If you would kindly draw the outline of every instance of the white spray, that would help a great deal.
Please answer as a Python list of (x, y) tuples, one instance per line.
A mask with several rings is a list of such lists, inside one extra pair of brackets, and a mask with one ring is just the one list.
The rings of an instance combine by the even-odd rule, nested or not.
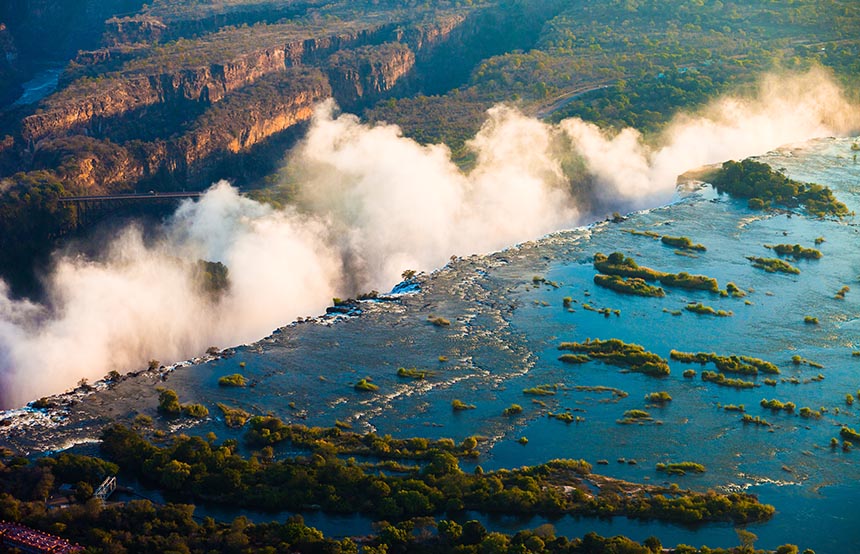
[[(491, 251), (556, 230), (586, 222), (588, 199), (576, 198), (559, 159), (576, 151), (599, 186), (592, 192), (602, 204), (642, 208), (672, 197), (676, 175), (690, 168), (760, 153), (790, 142), (847, 132), (860, 126), (857, 113), (830, 81), (817, 73), (788, 79), (766, 79), (756, 100), (723, 99), (696, 116), (680, 115), (662, 136), (659, 149), (647, 148), (638, 132), (630, 128), (612, 136), (576, 118), (552, 127), (501, 105), (489, 111), (487, 122), (470, 144), (477, 154), (477, 166), (467, 174), (455, 167), (445, 146), (423, 146), (403, 137), (396, 126), (364, 126), (352, 115), (336, 116), (332, 102), (319, 107), (307, 136), (291, 155), (287, 171), (300, 188), (296, 206), (280, 211), (241, 197), (227, 183), (217, 183), (200, 201), (184, 203), (166, 224), (159, 240), (147, 244), (136, 226), (126, 229), (96, 261), (61, 255), (47, 281), (49, 300), (45, 306), (10, 299), (6, 285), (0, 282), (0, 407), (10, 407), (72, 386), (82, 378), (97, 379), (112, 370), (125, 371), (144, 366), (149, 359), (176, 360), (195, 355), (212, 345), (224, 346), (254, 340), (296, 317), (321, 312), (333, 296), (393, 286), (404, 269), (428, 270), (439, 266), (452, 255)], [(229, 268), (230, 288), (218, 299), (202, 293), (194, 277), (195, 260), (221, 261)]]

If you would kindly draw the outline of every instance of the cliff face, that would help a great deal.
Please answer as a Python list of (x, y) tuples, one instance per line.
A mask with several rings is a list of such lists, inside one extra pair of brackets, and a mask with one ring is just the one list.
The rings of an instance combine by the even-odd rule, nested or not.
[(93, 132), (91, 125), (98, 121), (130, 113), (158, 103), (175, 104), (185, 102), (217, 103), (229, 93), (253, 82), (263, 76), (283, 71), (287, 68), (311, 64), (341, 48), (366, 44), (390, 33), (392, 29), (383, 25), (371, 28), (291, 42), (284, 46), (264, 48), (240, 56), (225, 62), (153, 75), (122, 75), (108, 79), (106, 83), (95, 86), (90, 83), (84, 83), (85, 90), (76, 90), (74, 85), (50, 101), (43, 111), (25, 118), (22, 123), (21, 134), (26, 141), (33, 142), (45, 137), (77, 132)]
[(391, 90), (415, 68), (415, 54), (407, 45), (399, 43), (387, 43), (382, 45), (337, 52), (328, 59), (325, 65), (334, 97), (342, 107), (350, 108), (358, 104), (372, 102)]
[(251, 87), (238, 91), (220, 104), (211, 108), (185, 133), (175, 138), (125, 146), (80, 135), (43, 141), (33, 158), (33, 169), (55, 169), (71, 191), (89, 194), (106, 193), (132, 189), (136, 183), (147, 180), (164, 179), (153, 187), (177, 185), (194, 187), (205, 186), (214, 175), (210, 175), (219, 162), (231, 156), (244, 153), (268, 139), (281, 133), (310, 118), (316, 104), (331, 95), (331, 90), (322, 73), (314, 69), (294, 69), (283, 73), (266, 77)]
[(16, 64), (18, 56), (18, 52), (11, 34), (4, 23), (0, 20), (0, 104), (13, 99), (13, 98), (20, 90), (16, 68)]
[(28, 141), (36, 141), (47, 136), (78, 132), (90, 133), (96, 130), (91, 126), (99, 124), (101, 120), (127, 114), (158, 103), (177, 104), (184, 102), (198, 102), (211, 103), (220, 101), (228, 93), (252, 82), (261, 77), (284, 69), (284, 51), (280, 49), (264, 49), (240, 57), (225, 63), (167, 73), (113, 79), (106, 86), (96, 88), (90, 92), (72, 96), (69, 100), (57, 99), (43, 111), (27, 117), (22, 121), (21, 132), (23, 138)]
[[(251, 43), (268, 43), (237, 55), (245, 46), (224, 49), (235, 53), (224, 61), (189, 67), (185, 56), (200, 56), (195, 42), (166, 50), (172, 57), (156, 59), (152, 66), (168, 67), (176, 62), (187, 67), (147, 74), (145, 69), (118, 71), (127, 60), (135, 62), (124, 67), (143, 67), (151, 47), (143, 44), (115, 46), (79, 55), (78, 60), (117, 71), (102, 79), (79, 79), (47, 100), (40, 111), (22, 120), (20, 135), (34, 157), (34, 168), (57, 167), (66, 180), (82, 190), (115, 190), (145, 181), (153, 187), (202, 186), (217, 164), (251, 150), (311, 117), (314, 104), (333, 95), (344, 108), (354, 108), (369, 104), (401, 87), (404, 91), (420, 78), (421, 66), (432, 69), (464, 54), (460, 52), (478, 38), (485, 20), (474, 15), (481, 11), (426, 15), (418, 22), (396, 24), (389, 20), (363, 25), (346, 22), (344, 31), (313, 36), (314, 30), (298, 27), (311, 38), (295, 38), (273, 46), (280, 36), (296, 36), (296, 28), (274, 26), (274, 30), (240, 34)], [(116, 39), (155, 39), (167, 27), (157, 19), (138, 17), (129, 31), (127, 19), (114, 21)], [(205, 55), (211, 60), (218, 51), (207, 41)], [(95, 139), (110, 137), (114, 142)]]
[(290, 2), (282, 5), (260, 4), (237, 5), (230, 9), (210, 13), (203, 11), (207, 6), (199, 6), (193, 10), (173, 16), (146, 11), (132, 16), (114, 17), (105, 21), (102, 43), (108, 46), (114, 46), (137, 43), (159, 43), (202, 34), (214, 32), (226, 26), (252, 25), (263, 22), (270, 22), (298, 17), (306, 12), (308, 8), (318, 2)]

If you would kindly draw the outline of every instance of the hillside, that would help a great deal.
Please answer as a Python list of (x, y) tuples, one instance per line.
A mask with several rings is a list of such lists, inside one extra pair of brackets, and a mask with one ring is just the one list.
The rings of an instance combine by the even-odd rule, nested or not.
[[(0, 8), (1, 77), (7, 77), (0, 99), (14, 100), (22, 81), (49, 61), (65, 60), (56, 91), (35, 104), (7, 108), (0, 116), (0, 269), (18, 285), (31, 277), (16, 275), (55, 245), (55, 239), (80, 230), (83, 220), (74, 208), (55, 202), (60, 196), (148, 190), (202, 189), (221, 177), (246, 187), (258, 187), (278, 166), (285, 150), (295, 142), (316, 103), (332, 95), (342, 108), (362, 115), (368, 121), (400, 124), (406, 135), (424, 143), (445, 142), (464, 167), (472, 160), (465, 141), (477, 131), (489, 107), (498, 102), (513, 103), (525, 112), (554, 122), (575, 115), (608, 127), (634, 126), (648, 133), (662, 127), (678, 109), (701, 106), (722, 92), (742, 89), (767, 70), (802, 69), (818, 64), (831, 68), (845, 84), (855, 84), (860, 71), (859, 6), (849, 1), (775, 3), (762, 1), (692, 4), (680, 1), (538, 2), (523, 0), (452, 0), (430, 3), (407, 0), (289, 0), (156, 1), (149, 4), (117, 0), (103, 3), (88, 2), (74, 15), (58, 2)], [(49, 41), (39, 41), (42, 29), (56, 29)], [(61, 21), (75, 24), (59, 30)]]

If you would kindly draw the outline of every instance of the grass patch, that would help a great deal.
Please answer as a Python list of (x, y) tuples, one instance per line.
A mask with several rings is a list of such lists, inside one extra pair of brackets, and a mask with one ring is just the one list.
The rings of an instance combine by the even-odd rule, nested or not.
[(705, 466), (701, 464), (693, 462), (685, 461), (686, 462), (663, 463), (656, 463), (656, 471), (672, 475), (684, 475), (689, 472), (696, 473), (704, 473), (706, 470)]

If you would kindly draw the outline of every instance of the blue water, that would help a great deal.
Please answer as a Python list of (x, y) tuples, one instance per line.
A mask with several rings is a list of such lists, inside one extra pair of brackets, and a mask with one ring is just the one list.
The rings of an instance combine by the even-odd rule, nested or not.
[[(384, 302), (362, 304), (363, 315), (333, 324), (297, 323), (256, 344), (238, 348), (233, 356), (176, 370), (166, 382), (186, 402), (203, 402), (214, 417), (186, 432), (240, 438), (241, 432), (224, 427), (216, 401), (310, 425), (331, 426), (338, 420), (351, 423), (355, 430), (405, 437), (481, 437), (479, 461), (460, 463), (464, 470), (518, 467), (558, 458), (583, 458), (594, 465), (594, 472), (638, 482), (672, 482), (694, 490), (750, 491), (778, 509), (771, 522), (750, 526), (764, 549), (791, 542), (823, 554), (851, 552), (860, 541), (860, 452), (829, 448), (843, 424), (860, 430), (860, 402), (846, 407), (844, 395), (860, 390), (860, 332), (860, 255), (857, 219), (822, 220), (801, 214), (755, 212), (705, 186), (670, 206), (632, 215), (627, 221), (567, 231), (493, 255), (458, 259), (421, 283), (421, 292)], [(701, 366), (671, 362), (671, 376), (655, 378), (596, 363), (569, 366), (557, 360), (559, 342), (615, 338), (638, 344), (668, 359), (671, 349), (747, 355), (771, 361), (782, 369), (775, 387), (763, 385), (764, 375), (753, 379), (761, 386), (741, 391), (701, 381)], [(723, 298), (709, 292), (668, 289), (665, 299), (632, 297), (593, 286), (593, 253), (618, 250), (657, 270), (707, 275), (749, 291), (747, 298)], [(771, 153), (761, 158), (795, 178), (827, 184), (850, 209), (860, 211), (860, 168), (850, 152), (851, 139), (827, 139)], [(729, 523), (696, 527), (633, 520), (566, 517), (551, 521), (562, 535), (580, 536), (592, 530), (604, 535), (624, 534), (638, 541), (655, 534), (666, 546), (680, 543), (726, 547), (738, 545), (734, 528)], [(815, 238), (824, 236), (822, 260), (796, 262), (800, 275), (770, 274), (752, 267), (745, 255), (774, 257), (764, 244), (790, 243), (813, 247)], [(310, 513), (305, 520), (332, 535), (370, 532), (367, 518)], [(680, 255), (657, 240), (624, 232), (633, 229), (690, 238), (708, 248), (694, 257)], [(828, 411), (815, 420), (760, 408), (762, 397)], [(706, 465), (705, 474), (667, 477), (654, 469), (657, 462), (692, 461)], [(540, 525), (545, 519), (492, 518), (471, 513), (493, 529), (512, 530)], [(692, 314), (670, 315), (691, 300), (734, 313), (723, 318)], [(743, 426), (738, 413), (723, 411), (718, 404), (744, 404), (749, 415), (766, 417), (773, 427)], [(129, 394), (119, 387), (116, 402), (146, 398), (149, 406), (129, 408), (129, 418), (139, 411), (155, 416), (156, 394)], [(540, 398), (547, 406), (536, 405), (523, 389), (549, 383), (564, 385), (555, 395)], [(618, 425), (624, 410), (647, 409), (656, 420), (642, 425)], [(244, 389), (218, 388), (219, 376), (241, 372), (255, 385)], [(435, 372), (423, 382), (396, 377), (397, 367), (417, 367)], [(257, 520), (285, 516), (203, 507), (223, 520), (244, 513)], [(575, 391), (574, 386), (610, 386), (629, 394), (614, 401), (610, 394)], [(646, 393), (667, 390), (674, 400), (662, 407), (646, 405)], [(547, 412), (569, 410), (585, 420), (571, 425), (547, 417)], [(379, 393), (357, 393), (351, 385), (367, 376), (380, 387)], [(583, 303), (620, 310), (621, 315), (607, 317), (581, 308)], [(431, 313), (451, 319), (451, 327), (439, 328), (426, 323)], [(506, 418), (501, 412), (513, 402), (524, 406), (522, 415)], [(790, 363), (794, 354), (824, 365), (823, 369)], [(450, 406), (457, 398), (476, 407), (456, 413)], [(853, 287), (842, 301), (833, 297), (843, 285)], [(567, 295), (575, 300), (572, 313), (561, 304)], [(805, 315), (819, 317), (819, 326), (804, 324)], [(681, 376), (690, 366), (698, 372), (692, 380)], [(535, 275), (554, 282), (556, 286), (533, 281)], [(165, 384), (135, 381), (142, 388)]]
[(51, 67), (41, 71), (34, 75), (32, 79), (21, 85), (24, 91), (20, 97), (11, 105), (15, 106), (20, 106), (33, 104), (44, 98), (56, 90), (59, 78), (63, 70), (62, 68)]

